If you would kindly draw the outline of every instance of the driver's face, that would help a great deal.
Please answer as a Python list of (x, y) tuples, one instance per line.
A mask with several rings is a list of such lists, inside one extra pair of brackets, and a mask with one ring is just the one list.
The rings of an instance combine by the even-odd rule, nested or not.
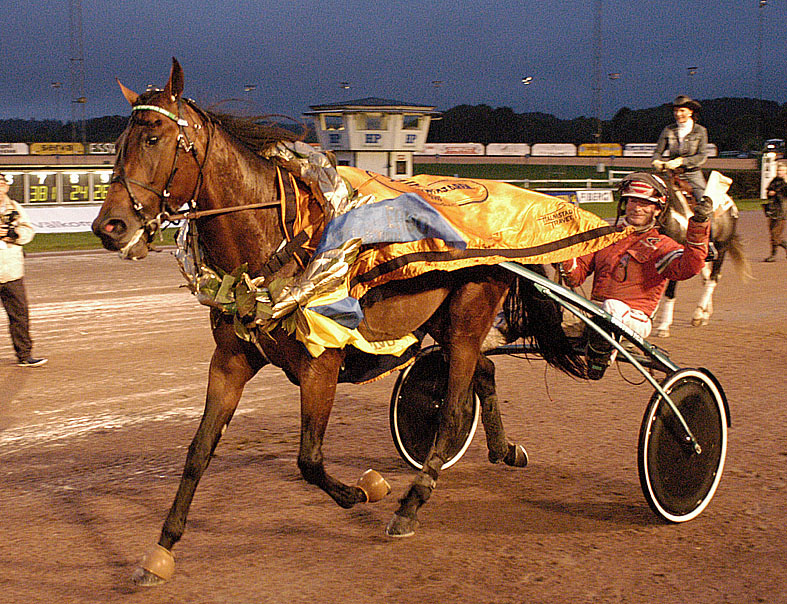
[(625, 212), (626, 217), (629, 224), (638, 227), (650, 224), (661, 211), (656, 204), (641, 198), (633, 197), (628, 197), (626, 201)]
[(693, 111), (687, 107), (677, 107), (673, 109), (674, 116), (678, 124), (682, 124), (687, 122), (693, 115)]

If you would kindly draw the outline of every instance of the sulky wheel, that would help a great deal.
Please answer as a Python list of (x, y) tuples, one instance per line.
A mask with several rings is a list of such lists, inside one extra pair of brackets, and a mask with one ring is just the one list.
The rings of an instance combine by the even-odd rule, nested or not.
[[(393, 390), (390, 407), (390, 426), (395, 446), (401, 457), (415, 469), (421, 470), (436, 436), (440, 410), (447, 387), (448, 365), (439, 346), (431, 346), (423, 350), (412, 364), (400, 373)], [(480, 403), (478, 398), (473, 392), (472, 412), (460, 432), (460, 436), (450, 451), (449, 460), (441, 467), (448, 468), (461, 458), (472, 441), (478, 423)]]
[(699, 515), (712, 499), (721, 478), (726, 454), (729, 416), (723, 391), (710, 372), (700, 369), (680, 369), (666, 378), (661, 385), (678, 409), (702, 450), (697, 453), (687, 440), (685, 431), (674, 413), (658, 392), (654, 393), (645, 412), (640, 431), (638, 458), (640, 482), (645, 497), (653, 511), (664, 520), (675, 523), (688, 521)]

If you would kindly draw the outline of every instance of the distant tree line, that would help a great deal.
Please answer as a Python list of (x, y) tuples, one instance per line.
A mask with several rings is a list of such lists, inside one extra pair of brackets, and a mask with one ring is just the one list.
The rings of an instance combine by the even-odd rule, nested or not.
[[(81, 142), (81, 130), (70, 122), (65, 123), (54, 120), (35, 120), (9, 119), (0, 121), (0, 142)], [(115, 142), (125, 128), (128, 122), (128, 116), (106, 116), (85, 121), (85, 136), (86, 142)]]
[[(662, 128), (673, 120), (670, 104), (639, 110), (621, 108), (611, 120), (601, 121), (588, 117), (563, 119), (541, 112), (517, 113), (507, 107), (495, 108), (483, 105), (460, 105), (443, 112), (441, 118), (432, 121), (428, 138), (429, 142), (525, 143), (544, 142), (586, 143), (597, 142), (600, 128), (600, 142), (655, 142)], [(716, 144), (720, 151), (738, 150), (745, 151), (759, 151), (766, 138), (787, 138), (787, 104), (748, 98), (721, 98), (701, 101), (702, 107), (697, 120), (708, 129), (710, 141)], [(0, 142), (53, 142), (80, 141), (81, 131), (72, 124), (51, 120), (32, 120), (10, 119), (0, 121)], [(113, 142), (120, 136), (128, 121), (128, 116), (109, 116), (85, 120), (85, 142)], [(307, 134), (307, 140), (317, 140), (312, 132)]]
[[(429, 142), (525, 143), (546, 142), (582, 144), (596, 142), (600, 127), (600, 142), (630, 143), (655, 142), (664, 126), (674, 121), (670, 104), (665, 104), (658, 107), (639, 110), (621, 108), (611, 120), (598, 122), (595, 118), (584, 117), (562, 120), (549, 114), (535, 112), (518, 114), (508, 107), (494, 108), (487, 105), (461, 105), (445, 111), (441, 118), (432, 122), (428, 138)], [(730, 150), (755, 151), (761, 150), (764, 140), (771, 138), (787, 138), (787, 103), (781, 105), (775, 102), (746, 98), (721, 98), (702, 101), (702, 108), (697, 115), (698, 121), (708, 129), (710, 142), (716, 143), (720, 151)]]

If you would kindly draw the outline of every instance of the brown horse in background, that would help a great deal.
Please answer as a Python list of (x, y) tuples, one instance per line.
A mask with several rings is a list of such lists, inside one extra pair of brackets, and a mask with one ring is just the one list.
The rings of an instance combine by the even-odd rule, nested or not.
[[(279, 216), (280, 205), (276, 166), (259, 153), (281, 139), (293, 140), (290, 133), (243, 120), (208, 112), (182, 96), (184, 79), (180, 64), (174, 60), (166, 87), (139, 95), (120, 85), (133, 110), (131, 120), (121, 140), (111, 186), (92, 228), (105, 247), (132, 259), (145, 258), (155, 232), (182, 206), (189, 203), (207, 265), (229, 272), (246, 263), (251, 277), (271, 272), (277, 276), (293, 276), (302, 269), (293, 258), (271, 268), (270, 260), (285, 239)], [(431, 496), (449, 448), (471, 410), (467, 393), (474, 379), (481, 403), (490, 461), (525, 466), (525, 449), (506, 440), (494, 391), (493, 364), (478, 352), (494, 318), (496, 307), (516, 278), (512, 273), (496, 266), (484, 266), (449, 272), (436, 272), (374, 288), (360, 300), (365, 317), (359, 330), (368, 341), (393, 340), (420, 329), (432, 336), (445, 352), (449, 366), (447, 390), (436, 438), (422, 469), (400, 500), (386, 531), (391, 536), (409, 536), (415, 531), (418, 510)], [(239, 402), (245, 384), (268, 362), (282, 369), (300, 389), (301, 433), (297, 464), (305, 480), (321, 488), (343, 508), (371, 500), (364, 488), (344, 483), (327, 473), (321, 448), (333, 403), (340, 369), (346, 357), (345, 349), (328, 349), (315, 359), (293, 335), (279, 326), (255, 345), (236, 336), (232, 318), (210, 309), (215, 349), (210, 364), (204, 414), (188, 451), (178, 490), (156, 545), (133, 575), (139, 584), (154, 584), (170, 578), (175, 566), (170, 550), (183, 535), (187, 514), (200, 479)], [(584, 367), (560, 328), (561, 314), (554, 303), (541, 297), (527, 281), (518, 286), (519, 335), (534, 337), (546, 361), (574, 375), (584, 377)], [(300, 195), (310, 196), (309, 186), (299, 181)]]

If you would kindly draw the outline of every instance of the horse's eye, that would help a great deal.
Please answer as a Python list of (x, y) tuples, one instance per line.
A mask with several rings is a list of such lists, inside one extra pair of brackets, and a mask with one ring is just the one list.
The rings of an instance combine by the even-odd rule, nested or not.
[(146, 146), (150, 147), (154, 146), (158, 143), (159, 139), (157, 136), (149, 136), (145, 141)]

